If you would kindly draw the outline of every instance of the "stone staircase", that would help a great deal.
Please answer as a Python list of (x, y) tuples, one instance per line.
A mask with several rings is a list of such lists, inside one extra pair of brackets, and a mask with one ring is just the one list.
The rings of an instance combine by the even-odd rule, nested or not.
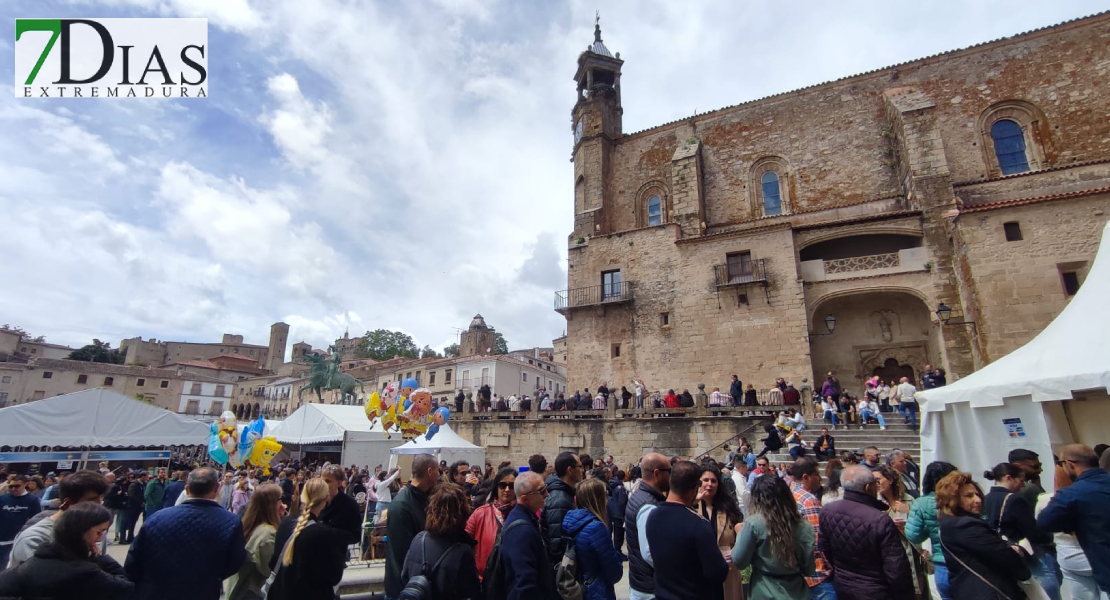
[[(812, 443), (819, 437), (821, 428), (828, 427), (837, 452), (847, 450), (855, 452), (862, 458), (863, 447), (875, 445), (880, 451), (884, 462), (888, 452), (895, 448), (903, 450), (916, 462), (920, 465), (920, 440), (919, 433), (912, 430), (910, 426), (902, 423), (902, 417), (895, 412), (889, 417), (885, 416), (888, 428), (884, 431), (876, 424), (869, 424), (864, 431), (857, 425), (846, 426), (842, 424), (837, 426), (835, 430), (822, 419), (809, 419), (807, 430), (802, 434), (805, 440)], [(781, 453), (767, 454), (772, 464), (792, 462), (787, 447)], [(753, 442), (757, 447), (753, 450), (758, 453), (762, 446), (757, 442)], [(814, 456), (811, 450), (807, 450), (807, 456)]]

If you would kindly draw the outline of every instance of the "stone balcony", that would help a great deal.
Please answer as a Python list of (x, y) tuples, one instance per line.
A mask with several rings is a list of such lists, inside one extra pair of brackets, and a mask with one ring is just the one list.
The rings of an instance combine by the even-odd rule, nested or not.
[(930, 268), (928, 255), (925, 247), (915, 247), (900, 250), (895, 252), (835, 259), (801, 261), (801, 270), (803, 281), (808, 282), (827, 281), (877, 275), (924, 271)]

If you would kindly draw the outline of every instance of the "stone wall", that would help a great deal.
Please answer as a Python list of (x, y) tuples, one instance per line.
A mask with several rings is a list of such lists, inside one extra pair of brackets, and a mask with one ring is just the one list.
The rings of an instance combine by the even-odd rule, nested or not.
[[(495, 466), (502, 460), (512, 460), (514, 464), (526, 464), (528, 456), (538, 453), (545, 455), (550, 462), (562, 451), (586, 452), (596, 459), (612, 454), (616, 463), (623, 468), (636, 463), (647, 452), (656, 451), (668, 456), (693, 457), (756, 425), (756, 421), (748, 417), (691, 417), (682, 418), (631, 419), (627, 418), (570, 419), (532, 418), (508, 421), (479, 421), (453, 420), (451, 426), (461, 437), (486, 448), (488, 462)], [(753, 441), (759, 437), (753, 430), (747, 437)], [(714, 454), (717, 459), (723, 458), (723, 451)]]
[[(1102, 229), (1110, 216), (1110, 193), (1063, 202), (1040, 203), (965, 214), (956, 221), (962, 244), (959, 250), (966, 258), (971, 273), (981, 315), (978, 333), (988, 359), (994, 360), (1027, 343), (1063, 309), (1067, 302), (1061, 278), (1061, 271), (1076, 270), (1082, 283), (1098, 248)], [(1002, 224), (1017, 221), (1023, 240), (1007, 242)]]
[[(649, 228), (591, 239), (586, 247), (570, 251), (571, 288), (600, 285), (599, 272), (620, 268), (624, 281), (632, 284), (632, 301), (624, 305), (581, 308), (568, 314), (568, 384), (572, 389), (586, 387), (593, 389), (603, 381), (618, 387), (639, 378), (652, 390), (693, 388), (702, 381), (709, 390), (716, 386), (726, 387), (734, 372), (764, 388), (778, 377), (804, 377), (810, 374), (805, 311), (789, 228), (778, 228), (738, 235), (708, 236), (674, 244), (675, 226)], [(769, 283), (716, 288), (713, 266), (725, 263), (727, 253), (749, 251), (753, 260), (766, 259)], [(738, 302), (739, 293), (746, 293), (746, 303)], [(614, 356), (616, 344), (620, 345), (620, 356)]]

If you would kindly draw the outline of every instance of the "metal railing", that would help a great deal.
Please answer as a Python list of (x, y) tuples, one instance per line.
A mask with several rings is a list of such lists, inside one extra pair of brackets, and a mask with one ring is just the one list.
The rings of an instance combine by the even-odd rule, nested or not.
[(900, 266), (900, 256), (898, 252), (878, 254), (837, 259), (824, 260), (825, 273), (837, 273), (852, 272), (875, 269), (896, 267)]
[(766, 259), (754, 259), (751, 261), (738, 264), (724, 264), (714, 265), (715, 286), (719, 287), (752, 283), (764, 282), (768, 281), (766, 267)]
[(556, 311), (561, 312), (577, 308), (615, 303), (627, 302), (632, 300), (632, 282), (628, 281), (623, 282), (564, 290), (555, 293), (554, 307)]

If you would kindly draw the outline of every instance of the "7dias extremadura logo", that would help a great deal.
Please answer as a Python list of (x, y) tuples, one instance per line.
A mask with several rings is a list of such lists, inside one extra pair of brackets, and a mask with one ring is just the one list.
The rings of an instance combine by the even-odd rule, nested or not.
[(23, 98), (207, 98), (208, 92), (207, 19), (161, 18), (77, 19), (20, 19), (15, 20), (15, 96)]

